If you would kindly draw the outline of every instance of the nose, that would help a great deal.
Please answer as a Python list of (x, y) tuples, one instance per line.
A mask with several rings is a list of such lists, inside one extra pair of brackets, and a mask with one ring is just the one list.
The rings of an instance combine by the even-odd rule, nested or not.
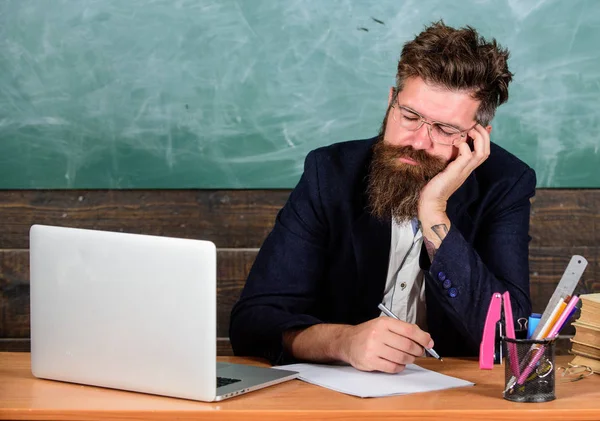
[(413, 136), (412, 147), (415, 149), (429, 149), (432, 145), (432, 143), (429, 132), (429, 124), (423, 122), (422, 126), (419, 129), (415, 131)]

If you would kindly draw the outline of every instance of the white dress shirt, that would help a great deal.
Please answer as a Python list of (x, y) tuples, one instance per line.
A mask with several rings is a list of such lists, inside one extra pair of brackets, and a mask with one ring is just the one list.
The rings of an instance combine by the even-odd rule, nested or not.
[(418, 325), (421, 329), (426, 330), (427, 326), (425, 294), (425, 284), (422, 271), (419, 265), (419, 261), (423, 240), (422, 234), (416, 219), (398, 223), (392, 218), (391, 242), (389, 264), (383, 302), (385, 306), (398, 316), (401, 320)]

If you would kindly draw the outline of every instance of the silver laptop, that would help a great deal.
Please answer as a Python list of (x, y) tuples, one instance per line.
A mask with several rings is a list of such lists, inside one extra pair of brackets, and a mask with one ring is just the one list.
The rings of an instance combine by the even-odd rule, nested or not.
[(235, 364), (216, 363), (216, 248), (212, 242), (145, 235), (34, 225), (30, 229), (31, 359), (32, 372), (35, 377), (203, 401), (217, 401), (296, 378), (297, 372)]

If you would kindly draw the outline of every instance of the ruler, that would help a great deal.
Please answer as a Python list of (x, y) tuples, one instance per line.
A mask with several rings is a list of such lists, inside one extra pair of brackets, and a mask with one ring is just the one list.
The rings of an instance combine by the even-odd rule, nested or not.
[(539, 322), (531, 337), (533, 339), (535, 339), (550, 316), (553, 310), (560, 301), (568, 295), (572, 296), (573, 293), (588, 263), (584, 257), (577, 255), (573, 255), (561, 279), (545, 309)]

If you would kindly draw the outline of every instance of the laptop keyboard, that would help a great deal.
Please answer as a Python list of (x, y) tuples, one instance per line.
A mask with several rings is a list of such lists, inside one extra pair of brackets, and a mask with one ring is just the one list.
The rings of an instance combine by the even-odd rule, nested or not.
[(217, 377), (217, 388), (225, 386), (231, 384), (236, 383), (241, 381), (240, 379), (236, 379), (223, 377)]

